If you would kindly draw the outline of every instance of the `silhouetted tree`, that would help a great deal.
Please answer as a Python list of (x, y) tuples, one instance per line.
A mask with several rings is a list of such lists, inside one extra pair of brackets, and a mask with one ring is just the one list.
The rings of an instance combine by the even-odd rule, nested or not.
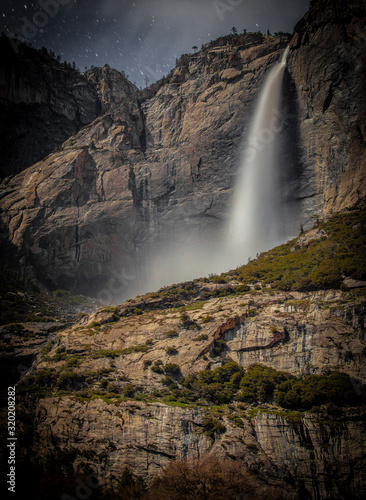
[(219, 458), (212, 456), (208, 456), (195, 460), (186, 461), (182, 460), (171, 462), (153, 482), (147, 493), (143, 498), (147, 500), (155, 500), (159, 498), (166, 500), (186, 500), (190, 499), (201, 500), (257, 500), (265, 498), (269, 500), (286, 500), (291, 498), (288, 494), (281, 490), (267, 485), (250, 473), (242, 462)]
[(145, 486), (143, 480), (139, 477), (133, 475), (127, 467), (126, 467), (123, 472), (122, 476), (119, 482), (118, 489), (119, 493), (123, 498), (130, 499), (141, 499), (145, 490)]

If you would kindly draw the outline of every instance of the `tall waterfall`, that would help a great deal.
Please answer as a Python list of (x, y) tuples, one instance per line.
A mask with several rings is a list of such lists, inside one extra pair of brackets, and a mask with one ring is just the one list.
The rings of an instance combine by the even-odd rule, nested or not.
[(279, 243), (289, 236), (286, 232), (284, 195), (281, 191), (278, 146), (280, 134), (283, 124), (283, 119), (280, 112), (281, 92), (282, 84), (289, 48), (287, 48), (278, 64), (271, 68), (260, 93), (258, 103), (255, 110), (238, 177), (230, 216), (227, 243), (227, 255), (230, 265), (244, 264), (243, 260), (261, 251), (267, 250)]
[(179, 228), (152, 254), (147, 282), (138, 293), (144, 293), (172, 283), (190, 280), (213, 272), (218, 273), (224, 272), (246, 262), (247, 257), (275, 246), (289, 237), (285, 221), (291, 219), (284, 210), (292, 211), (288, 202), (291, 180), (285, 173), (286, 169), (281, 168), (278, 148), (284, 121), (280, 111), (282, 83), (289, 49), (286, 49), (280, 62), (270, 69), (259, 96), (259, 100), (255, 110), (238, 177), (236, 189), (233, 198), (229, 225), (224, 238), (220, 241), (190, 236), (186, 244), (182, 244), (181, 237), (185, 232), (179, 233)]

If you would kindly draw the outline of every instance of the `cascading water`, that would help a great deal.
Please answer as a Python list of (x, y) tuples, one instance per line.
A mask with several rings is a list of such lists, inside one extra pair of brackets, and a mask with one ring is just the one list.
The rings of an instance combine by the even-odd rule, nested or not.
[(251, 125), (249, 135), (240, 169), (231, 212), (227, 240), (227, 254), (230, 265), (244, 264), (243, 259), (270, 248), (281, 242), (290, 235), (286, 234), (285, 213), (285, 205), (281, 188), (279, 166), (278, 143), (283, 124), (283, 119), (280, 112), (281, 90), (289, 48), (287, 48), (282, 56), (281, 61), (270, 70), (262, 88)]
[(288, 203), (291, 180), (286, 176), (286, 182), (281, 182), (281, 177), (285, 177), (284, 170), (280, 168), (279, 153), (278, 148), (284, 121), (280, 111), (282, 81), (289, 49), (286, 49), (280, 62), (270, 70), (259, 96), (259, 101), (254, 114), (234, 196), (229, 228), (222, 244), (212, 240), (196, 239), (191, 235), (187, 245), (181, 244), (184, 231), (179, 234), (179, 228), (165, 239), (161, 246), (152, 253), (148, 276), (144, 284), (137, 292), (141, 294), (175, 282), (187, 281), (213, 272), (218, 273), (225, 272), (240, 264), (244, 264), (247, 257), (253, 256), (258, 252), (271, 248), (284, 241), (290, 236), (286, 222), (295, 218), (284, 213), (292, 211), (294, 204)]

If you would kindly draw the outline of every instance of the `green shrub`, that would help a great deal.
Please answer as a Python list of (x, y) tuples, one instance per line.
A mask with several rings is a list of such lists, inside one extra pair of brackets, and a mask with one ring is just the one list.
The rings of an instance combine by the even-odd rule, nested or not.
[(74, 355), (70, 357), (66, 360), (65, 366), (68, 367), (74, 367), (79, 366), (82, 362), (83, 360), (78, 358), (76, 355)]
[(255, 309), (249, 309), (247, 312), (247, 317), (250, 317), (248, 318), (256, 316), (257, 312), (257, 310)]
[(208, 335), (204, 334), (202, 334), (198, 336), (193, 339), (194, 341), (198, 341), (198, 342), (206, 340), (208, 340)]
[(64, 352), (56, 352), (58, 351), (57, 349), (55, 354), (51, 359), (51, 360), (56, 362), (69, 359), (68, 358), (68, 355)]
[(114, 306), (107, 306), (100, 309), (100, 312), (108, 312), (113, 313), (117, 312), (117, 308)]
[(366, 280), (366, 255), (365, 251), (366, 237), (364, 229), (366, 221), (366, 209), (358, 209), (336, 215), (318, 226), (327, 233), (328, 237), (310, 241), (309, 244), (296, 247), (297, 239), (291, 241), (259, 255), (257, 259), (251, 261), (237, 270), (239, 280), (247, 284), (260, 281), (265, 285), (271, 284), (272, 289), (307, 291), (342, 287), (343, 275), (360, 280)]
[(237, 397), (238, 400), (250, 403), (259, 403), (272, 400), (274, 390), (279, 383), (286, 381), (291, 378), (295, 378), (293, 376), (284, 372), (279, 372), (272, 368), (257, 364), (249, 366), (240, 382), (240, 391)]
[(164, 372), (164, 366), (161, 360), (156, 360), (152, 366), (151, 365), (151, 370), (156, 373), (159, 374), (163, 374)]
[(171, 376), (177, 377), (178, 376), (182, 373), (181, 372), (179, 365), (175, 363), (167, 363), (165, 366), (165, 373)]
[(201, 318), (201, 319), (203, 323), (206, 323), (214, 321), (214, 317), (210, 315), (207, 315)]
[(167, 354), (171, 356), (176, 355), (178, 354), (178, 350), (176, 348), (172, 347), (167, 347), (165, 350)]
[(106, 378), (102, 378), (100, 381), (100, 385), (102, 388), (106, 388), (108, 384), (108, 380)]
[(202, 423), (202, 425), (204, 428), (207, 435), (213, 439), (218, 435), (220, 435), (226, 432), (226, 428), (225, 427), (220, 421), (216, 420), (209, 416), (210, 417), (205, 417)]
[(168, 338), (173, 338), (178, 336), (179, 335), (177, 331), (175, 330), (169, 330), (169, 331), (165, 333), (165, 337)]
[(200, 329), (202, 328), (198, 325), (196, 321), (191, 320), (191, 319), (186, 311), (183, 311), (181, 315), (181, 325), (184, 329), (188, 330), (189, 329)]
[(79, 389), (83, 384), (85, 380), (85, 375), (81, 373), (77, 373), (70, 371), (64, 371), (59, 374), (57, 381), (57, 385), (59, 389), (68, 389), (72, 390)]
[(228, 362), (221, 367), (211, 370), (205, 370), (201, 371), (196, 374), (189, 374), (182, 382), (183, 386), (190, 391), (190, 395), (186, 393), (185, 397), (194, 400), (201, 398), (213, 404), (226, 404), (233, 400), (244, 372), (244, 369), (235, 362)]
[(221, 355), (225, 350), (227, 345), (225, 340), (221, 339), (215, 339), (213, 345), (212, 353), (214, 357)]
[(54, 347), (54, 342), (53, 340), (49, 340), (46, 345), (41, 349), (41, 354), (44, 355), (48, 354), (52, 349), (53, 345)]
[(217, 284), (223, 284), (227, 283), (227, 279), (223, 276), (214, 276), (212, 279), (212, 283)]
[(109, 382), (106, 388), (107, 392), (112, 393), (118, 393), (118, 391), (115, 385), (116, 384), (114, 384), (110, 382), (110, 384)]
[[(258, 364), (251, 365), (245, 370), (232, 360), (213, 370), (208, 369), (188, 375), (182, 379), (179, 365), (175, 363), (167, 363), (166, 367), (159, 359), (152, 364), (146, 359), (144, 366), (150, 366), (152, 371), (165, 376), (161, 381), (171, 392), (164, 391), (164, 400), (188, 403), (204, 403), (214, 405), (221, 405), (236, 401), (251, 403), (273, 402), (287, 409), (305, 411), (322, 405), (331, 404), (339, 406), (362, 405), (366, 398), (366, 386), (361, 386), (356, 391), (349, 376), (338, 372), (332, 372), (322, 375), (310, 375), (299, 377)], [(176, 353), (176, 348), (166, 348), (171, 352)], [(155, 397), (159, 397), (163, 394), (159, 390)], [(212, 436), (216, 430), (212, 427)]]
[(125, 355), (133, 353), (143, 352), (143, 353), (148, 351), (148, 347), (146, 344), (142, 344), (142, 345), (133, 346), (126, 348), (123, 349), (119, 352), (123, 355)]
[(133, 397), (135, 394), (137, 390), (135, 386), (133, 384), (129, 383), (127, 383), (123, 388), (122, 392), (124, 396), (129, 397)]
[(350, 378), (348, 374), (337, 372), (330, 372), (324, 375), (310, 375), (306, 376), (301, 379), (291, 379), (290, 383), (285, 383), (279, 384), (274, 393), (274, 400), (279, 404), (285, 408), (307, 410), (317, 406), (331, 403), (340, 407), (359, 404), (359, 398)]
[(118, 357), (122, 354), (122, 351), (120, 350), (107, 350), (101, 349), (92, 354), (92, 358), (96, 359), (101, 358), (107, 357), (112, 359)]
[(169, 387), (170, 390), (174, 389), (178, 387), (176, 383), (171, 377), (167, 375), (161, 381), (162, 384), (168, 387)]
[(25, 390), (29, 392), (37, 392), (40, 390), (46, 390), (48, 393), (50, 389), (56, 385), (57, 381), (57, 374), (54, 370), (50, 369), (42, 369), (34, 373), (28, 375), (18, 383), (18, 387), (19, 391)]

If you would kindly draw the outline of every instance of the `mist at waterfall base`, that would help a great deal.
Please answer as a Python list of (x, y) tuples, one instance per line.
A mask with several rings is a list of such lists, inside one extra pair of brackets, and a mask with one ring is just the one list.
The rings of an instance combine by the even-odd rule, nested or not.
[(168, 238), (170, 244), (161, 246), (148, 267), (148, 275), (146, 281), (138, 287), (138, 294), (154, 291), (161, 287), (228, 271), (246, 263), (250, 257), (255, 257), (257, 253), (268, 250), (288, 240), (296, 235), (296, 208), (290, 199), (286, 176), (282, 167), (280, 151), (284, 145), (283, 129), (287, 119), (283, 114), (281, 105), (283, 80), (289, 48), (287, 48), (280, 61), (271, 68), (260, 91), (249, 129), (249, 133), (244, 137), (242, 159), (239, 167), (227, 224), (223, 229), (221, 237), (205, 241), (200, 236), (195, 240), (191, 233), (184, 239), (184, 223), (179, 239), (176, 233)]

